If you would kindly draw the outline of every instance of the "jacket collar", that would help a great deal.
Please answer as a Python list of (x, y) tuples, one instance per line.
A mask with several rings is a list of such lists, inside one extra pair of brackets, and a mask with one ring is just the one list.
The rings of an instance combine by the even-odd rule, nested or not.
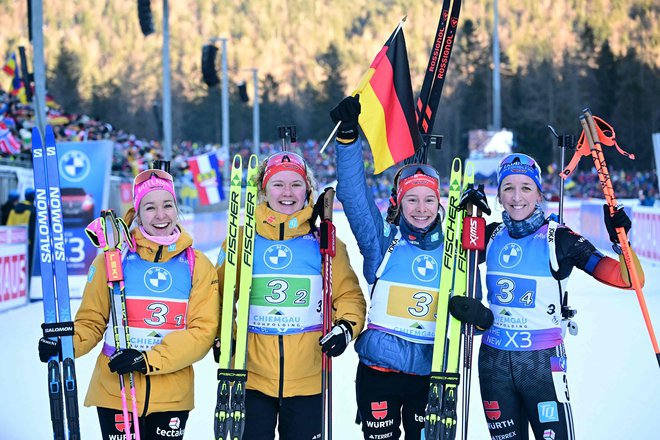
[(173, 244), (169, 246), (160, 245), (146, 238), (138, 228), (133, 228), (132, 233), (136, 241), (137, 251), (141, 258), (146, 259), (150, 261), (154, 261), (154, 256), (159, 254), (158, 262), (163, 262), (168, 261), (185, 250), (187, 248), (193, 245), (193, 240), (191, 235), (179, 226), (176, 226), (180, 229), (181, 233), (177, 241)]
[(313, 207), (309, 204), (301, 210), (293, 214), (288, 215), (277, 212), (270, 208), (265, 201), (257, 205), (256, 214), (256, 226), (257, 234), (269, 240), (284, 240), (308, 234), (311, 230), (309, 221), (312, 215)]

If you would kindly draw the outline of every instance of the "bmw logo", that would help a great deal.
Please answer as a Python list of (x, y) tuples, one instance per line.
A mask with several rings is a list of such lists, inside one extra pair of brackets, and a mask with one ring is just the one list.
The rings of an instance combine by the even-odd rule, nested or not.
[(510, 268), (514, 267), (521, 262), (523, 253), (522, 249), (518, 244), (514, 243), (509, 243), (503, 247), (499, 255), (499, 262), (501, 266), (506, 268)]
[(89, 158), (86, 154), (79, 150), (70, 150), (62, 155), (59, 160), (59, 166), (60, 174), (70, 181), (75, 182), (81, 181), (87, 177), (91, 168), (91, 163)]
[(157, 293), (161, 293), (167, 291), (171, 287), (172, 283), (172, 276), (169, 271), (163, 268), (159, 267), (150, 267), (146, 272), (144, 278), (144, 282), (146, 287), (150, 290)]
[(438, 265), (436, 261), (432, 256), (428, 255), (421, 255), (416, 257), (413, 261), (412, 265), (412, 269), (414, 276), (418, 279), (423, 282), (428, 282), (433, 280), (437, 277), (438, 273)]
[(286, 245), (278, 244), (276, 245), (272, 245), (265, 250), (264, 257), (264, 262), (269, 268), (277, 270), (286, 268), (290, 264), (292, 260), (292, 252)]

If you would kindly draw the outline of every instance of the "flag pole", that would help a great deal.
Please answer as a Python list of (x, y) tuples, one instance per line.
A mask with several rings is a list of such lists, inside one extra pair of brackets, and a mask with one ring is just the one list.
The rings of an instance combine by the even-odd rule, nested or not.
[[(330, 141), (336, 133), (342, 121), (340, 119), (336, 124), (332, 131), (324, 143), (319, 153), (322, 154), (326, 148)], [(391, 37), (386, 44), (388, 44), (392, 42), (400, 30), (403, 26), (407, 19), (407, 15), (405, 15), (400, 21), (396, 28)], [(368, 81), (370, 77), (365, 81), (364, 76), (360, 83), (356, 91), (351, 95), (354, 96), (360, 92), (363, 87)]]

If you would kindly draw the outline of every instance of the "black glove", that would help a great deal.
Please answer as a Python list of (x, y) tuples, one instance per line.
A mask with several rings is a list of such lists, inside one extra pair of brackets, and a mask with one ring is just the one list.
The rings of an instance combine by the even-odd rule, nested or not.
[(345, 350), (352, 338), (352, 334), (351, 325), (345, 321), (340, 321), (331, 329), (332, 330), (320, 339), (321, 350), (328, 355), (334, 357), (341, 355)]
[(471, 204), (475, 206), (480, 210), (487, 215), (491, 215), (491, 209), (489, 208), (487, 198), (485, 194), (483, 185), (479, 185), (476, 189), (473, 184), (469, 184), (466, 189), (462, 194), (459, 204), (459, 209), (466, 209), (467, 205)]
[(334, 124), (336, 124), (341, 121), (337, 134), (337, 139), (342, 143), (348, 144), (354, 142), (358, 136), (358, 118), (361, 111), (361, 106), (359, 102), (359, 95), (354, 96), (349, 96), (346, 97), (330, 111), (330, 116)]
[(118, 351), (110, 357), (110, 360), (108, 364), (111, 372), (121, 374), (126, 374), (132, 372), (139, 372), (145, 374), (147, 370), (146, 360), (142, 352), (134, 349), (123, 349)]
[(38, 347), (39, 357), (41, 362), (47, 363), (51, 357), (55, 356), (59, 356), (61, 353), (61, 343), (59, 338), (53, 340), (43, 337), (39, 339)]
[(481, 330), (487, 330), (492, 324), (494, 319), (492, 311), (488, 308), (484, 306), (482, 302), (474, 298), (462, 296), (455, 296), (449, 299), (449, 310), (452, 316), (464, 323), (473, 324)]
[(214, 360), (217, 364), (219, 362), (220, 352), (220, 339), (216, 337), (214, 340), (212, 347)]
[[(212, 346), (214, 359), (217, 364), (219, 361), (221, 351), (221, 347), (220, 338), (216, 337)], [(233, 337), (231, 341), (231, 346), (230, 357), (233, 357), (235, 353), (236, 349), (236, 341)]]
[(604, 216), (604, 220), (611, 243), (619, 243), (618, 237), (616, 231), (616, 227), (623, 227), (626, 233), (626, 235), (631, 228), (632, 224), (630, 219), (622, 207), (615, 211), (614, 215), (610, 215), (609, 206), (606, 204), (603, 205)]

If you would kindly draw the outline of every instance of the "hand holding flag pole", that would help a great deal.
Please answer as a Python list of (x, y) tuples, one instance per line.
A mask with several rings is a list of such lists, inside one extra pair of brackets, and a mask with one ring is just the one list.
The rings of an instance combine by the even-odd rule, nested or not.
[[(388, 40), (376, 56), (351, 96), (360, 96), (360, 101), (364, 111), (359, 114), (359, 125), (368, 141), (373, 154), (376, 174), (414, 154), (421, 144), (421, 138), (417, 127), (407, 54), (402, 27), (408, 17), (404, 16)], [(331, 139), (335, 136), (343, 121), (335, 119), (332, 120), (336, 125), (320, 151), (324, 151)]]

